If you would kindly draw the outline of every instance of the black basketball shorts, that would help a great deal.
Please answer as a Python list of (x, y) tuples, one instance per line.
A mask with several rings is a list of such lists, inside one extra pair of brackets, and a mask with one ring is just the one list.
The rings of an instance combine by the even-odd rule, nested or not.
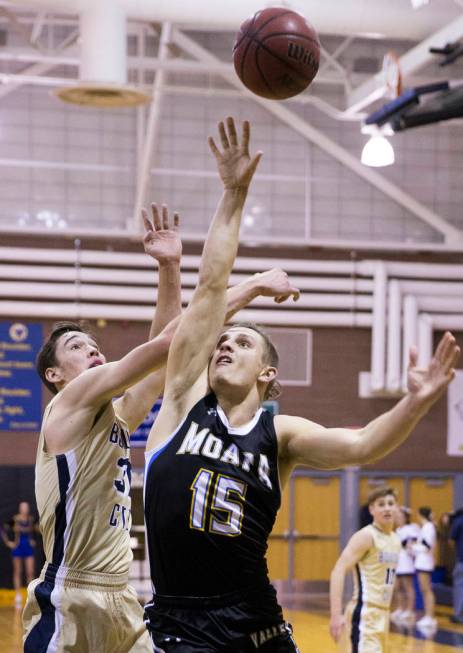
[(224, 601), (206, 599), (202, 597), (183, 599), (155, 596), (152, 602), (145, 606), (145, 620), (153, 642), (154, 653), (300, 653), (293, 639), (291, 625), (284, 621), (281, 609), (273, 596), (264, 591), (264, 595), (253, 594), (251, 598), (224, 605)]

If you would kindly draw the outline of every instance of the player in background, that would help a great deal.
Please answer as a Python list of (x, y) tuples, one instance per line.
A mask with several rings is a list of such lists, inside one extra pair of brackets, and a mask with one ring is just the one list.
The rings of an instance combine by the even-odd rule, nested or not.
[(423, 598), (425, 615), (415, 623), (419, 628), (432, 630), (436, 628), (437, 622), (434, 616), (435, 599), (432, 587), (432, 575), (435, 565), (435, 556), (437, 541), (437, 535), (435, 526), (433, 520), (431, 508), (427, 506), (423, 506), (418, 509), (418, 518), (420, 526), (420, 531), (418, 540), (413, 546), (413, 550), (415, 554), (415, 566), (418, 578), (419, 585)]
[[(385, 653), (387, 649), (387, 641), (389, 626), (389, 613), (397, 564), (401, 545), (400, 539), (394, 531), (394, 521), (397, 504), (395, 490), (389, 487), (380, 487), (371, 493), (368, 500), (369, 508), (374, 521), (353, 535), (341, 554), (331, 574), (330, 587), (330, 633), (336, 642), (342, 641), (341, 649), (346, 653)], [(343, 615), (342, 602), (345, 578), (349, 571), (353, 571), (354, 587), (353, 595)]]
[(411, 510), (405, 506), (398, 506), (396, 514), (396, 532), (401, 542), (402, 547), (399, 553), (399, 557), (396, 572), (396, 583), (394, 593), (394, 597), (397, 607), (391, 615), (391, 620), (399, 622), (410, 622), (414, 620), (415, 598), (415, 593), (413, 580), (415, 573), (415, 567), (413, 550), (413, 546), (417, 541), (419, 537), (419, 526), (415, 523), (411, 522)]
[(13, 587), (15, 590), (15, 607), (22, 607), (22, 596), (21, 592), (23, 571), (25, 574), (28, 585), (32, 581), (35, 569), (34, 568), (35, 560), (34, 556), (35, 543), (35, 532), (36, 528), (35, 521), (30, 511), (30, 504), (26, 501), (20, 501), (18, 508), (18, 512), (6, 525), (8, 529), (1, 529), (1, 536), (4, 544), (11, 550), (13, 571)]

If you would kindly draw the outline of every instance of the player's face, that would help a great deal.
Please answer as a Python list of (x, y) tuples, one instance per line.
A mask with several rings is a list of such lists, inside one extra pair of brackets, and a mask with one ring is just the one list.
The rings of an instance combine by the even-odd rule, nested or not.
[(265, 343), (261, 335), (252, 329), (244, 327), (231, 327), (221, 334), (209, 364), (209, 384), (214, 391), (224, 390), (228, 387), (247, 388), (255, 384), (265, 370), (270, 367), (264, 362)]
[(397, 503), (395, 497), (392, 495), (387, 495), (384, 497), (380, 497), (370, 504), (369, 508), (375, 524), (384, 530), (392, 530), (394, 527), (394, 523), (397, 507)]
[(93, 338), (88, 334), (75, 331), (69, 331), (60, 336), (56, 344), (55, 355), (58, 364), (57, 367), (49, 369), (57, 370), (59, 377), (58, 382), (66, 384), (78, 376), (85, 371), (96, 366), (106, 363), (106, 359), (99, 349), (97, 344)]
[(27, 502), (20, 502), (19, 505), (19, 513), (22, 515), (28, 515), (29, 513), (29, 503)]

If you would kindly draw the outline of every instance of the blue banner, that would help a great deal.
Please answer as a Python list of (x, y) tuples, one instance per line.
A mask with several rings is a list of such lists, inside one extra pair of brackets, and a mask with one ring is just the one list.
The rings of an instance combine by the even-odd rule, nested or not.
[(43, 341), (42, 325), (34, 323), (10, 322), (0, 322), (0, 430), (15, 431), (40, 431), (42, 404), (42, 392), (41, 381), (35, 370), (35, 360)]
[(147, 416), (143, 422), (130, 437), (130, 445), (133, 447), (145, 447), (151, 428), (161, 407), (162, 400), (158, 399), (155, 403)]

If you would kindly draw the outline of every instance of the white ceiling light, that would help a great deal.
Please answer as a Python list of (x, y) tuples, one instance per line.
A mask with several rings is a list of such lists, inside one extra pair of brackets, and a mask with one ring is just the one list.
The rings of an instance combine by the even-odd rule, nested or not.
[(367, 166), (374, 167), (382, 167), (391, 165), (395, 162), (395, 157), (393, 148), (389, 141), (384, 136), (376, 134), (378, 135), (372, 135), (369, 140), (365, 145), (362, 151), (361, 158), (361, 163)]

